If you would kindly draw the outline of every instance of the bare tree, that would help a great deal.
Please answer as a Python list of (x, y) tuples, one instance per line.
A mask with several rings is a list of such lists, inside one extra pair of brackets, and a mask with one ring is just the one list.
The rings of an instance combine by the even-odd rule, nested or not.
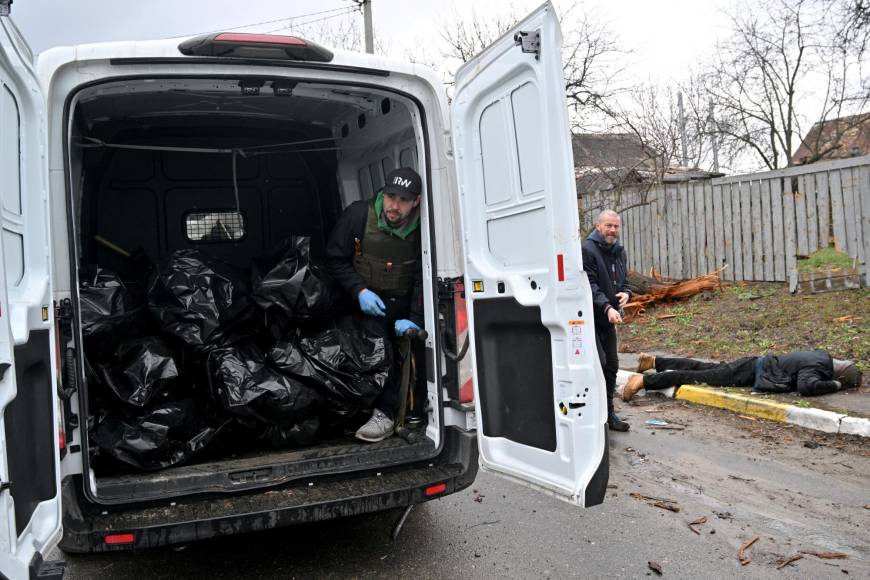
[[(625, 67), (617, 61), (617, 57), (624, 54), (606, 23), (596, 13), (582, 10), (574, 3), (564, 11), (560, 18), (563, 31), (563, 43), (562, 52), (566, 97), (572, 113), (572, 121), (575, 127), (581, 126), (590, 115), (600, 113), (603, 103), (618, 90), (618, 79)], [(440, 23), (441, 38), (444, 43), (442, 54), (451, 73), (447, 84), (452, 84), (452, 74), (461, 64), (466, 62), (513, 27), (520, 19), (519, 11), (511, 4), (506, 11), (482, 17), (475, 9), (470, 18), (462, 18), (454, 12), (448, 19)]]
[[(854, 49), (854, 35), (847, 37), (844, 32), (845, 20), (834, 16), (838, 5), (842, 12), (843, 0), (836, 4), (819, 0), (777, 0), (777, 2), (731, 15), (731, 36), (718, 47), (718, 56), (706, 83), (715, 106), (716, 127), (732, 160), (747, 155), (758, 160), (758, 165), (771, 169), (792, 164), (794, 155), (810, 122), (821, 122), (861, 110), (867, 104), (868, 94), (855, 79), (860, 68), (860, 58)], [(820, 159), (838, 144), (817, 144), (809, 160)]]
[(439, 25), (441, 38), (445, 45), (441, 55), (455, 68), (469, 60), (509, 30), (521, 19), (514, 6), (510, 4), (508, 13), (492, 14), (483, 17), (474, 8), (470, 18), (463, 18), (455, 11)]

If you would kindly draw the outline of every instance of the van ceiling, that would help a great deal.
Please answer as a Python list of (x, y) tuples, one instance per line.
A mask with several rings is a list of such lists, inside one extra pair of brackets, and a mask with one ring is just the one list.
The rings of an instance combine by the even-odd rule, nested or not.
[[(188, 80), (138, 80), (101, 85), (83, 90), (79, 95), (77, 111), (88, 127), (98, 124), (139, 119), (178, 117), (227, 117), (290, 120), (333, 128), (338, 122), (363, 113), (379, 110), (381, 101), (387, 97), (386, 93), (378, 94), (366, 90), (309, 83), (299, 83), (292, 87), (292, 94), (277, 94), (271, 80), (265, 80), (258, 94), (243, 94), (239, 80), (192, 79)], [(276, 84), (287, 83), (287, 79), (280, 79)]]

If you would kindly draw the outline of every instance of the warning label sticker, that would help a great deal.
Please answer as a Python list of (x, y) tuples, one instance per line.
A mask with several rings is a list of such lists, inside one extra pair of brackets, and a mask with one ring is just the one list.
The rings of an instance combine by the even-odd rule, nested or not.
[(583, 344), (582, 334), (584, 322), (583, 320), (569, 320), (571, 348), (572, 355), (578, 358), (582, 356)]

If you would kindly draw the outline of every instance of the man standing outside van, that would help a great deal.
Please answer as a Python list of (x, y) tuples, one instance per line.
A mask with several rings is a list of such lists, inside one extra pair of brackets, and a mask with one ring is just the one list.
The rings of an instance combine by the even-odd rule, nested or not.
[(356, 438), (369, 442), (381, 441), (393, 433), (399, 404), (405, 404), (398, 400), (402, 380), (408, 380), (398, 367), (408, 355), (410, 345), (406, 335), (412, 329), (419, 330), (423, 324), (423, 303), (420, 226), (421, 178), (413, 169), (405, 167), (392, 171), (386, 178), (386, 185), (373, 199), (356, 201), (346, 208), (339, 218), (331, 234), (326, 251), (329, 272), (358, 303), (360, 309), (364, 314), (382, 322), (384, 332), (399, 337), (395, 342), (396, 358), (387, 383), (375, 403), (371, 419), (356, 431)]
[(621, 223), (619, 215), (611, 210), (604, 210), (598, 216), (595, 228), (582, 244), (582, 255), (584, 268), (591, 286), (592, 293), (597, 347), (606, 385), (609, 428), (616, 431), (628, 431), (630, 425), (615, 414), (613, 404), (618, 369), (617, 336), (615, 325), (623, 322), (623, 308), (628, 302), (632, 294), (627, 282), (627, 260), (625, 250), (619, 242)]

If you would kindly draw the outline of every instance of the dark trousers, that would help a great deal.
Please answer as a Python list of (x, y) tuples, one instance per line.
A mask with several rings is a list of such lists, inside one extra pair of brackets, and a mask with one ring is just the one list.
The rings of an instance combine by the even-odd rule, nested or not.
[(391, 342), (393, 357), (392, 364), (389, 376), (383, 389), (374, 403), (374, 407), (393, 419), (397, 417), (399, 402), (399, 395), (403, 378), (403, 365), (408, 363), (410, 341), (406, 338), (396, 336), (394, 330), (395, 320), (406, 319), (410, 311), (410, 297), (392, 297), (375, 291), (385, 304), (385, 317), (379, 317), (365, 316), (366, 327), (374, 333), (384, 337)]
[(601, 365), (605, 380), (607, 396), (608, 414), (613, 414), (613, 400), (616, 384), (616, 379), (619, 368), (617, 345), (617, 334), (615, 325), (608, 323), (598, 326), (596, 324), (596, 344)]
[(657, 356), (655, 366), (656, 374), (644, 375), (644, 388), (648, 390), (654, 390), (687, 384), (706, 384), (712, 386), (753, 386), (755, 378), (755, 364), (758, 357), (744, 357), (731, 362), (712, 363), (683, 358), (670, 358)]

